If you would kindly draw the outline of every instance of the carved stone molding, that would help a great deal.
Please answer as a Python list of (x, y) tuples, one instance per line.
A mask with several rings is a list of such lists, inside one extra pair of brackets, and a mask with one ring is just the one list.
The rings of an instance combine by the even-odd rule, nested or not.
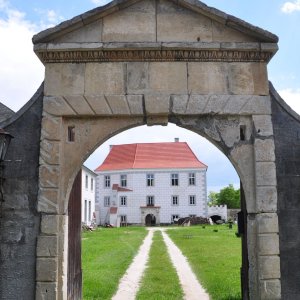
[(48, 51), (50, 50), (37, 53), (43, 63), (74, 63), (97, 62), (112, 62), (135, 61), (188, 61), (207, 62), (211, 61), (214, 62), (218, 61), (223, 62), (269, 62), (273, 55), (273, 52), (263, 51), (258, 51), (226, 50), (83, 50), (61, 51)]

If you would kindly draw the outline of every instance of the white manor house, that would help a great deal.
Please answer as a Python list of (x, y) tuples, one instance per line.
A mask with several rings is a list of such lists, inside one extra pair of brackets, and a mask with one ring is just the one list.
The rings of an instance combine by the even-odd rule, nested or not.
[[(209, 217), (209, 208), (207, 204), (207, 189), (206, 178), (207, 166), (197, 158), (187, 143), (176, 140), (175, 142), (153, 143), (145, 143), (118, 145), (112, 145), (110, 151), (104, 162), (94, 171), (97, 175), (96, 184), (96, 204), (100, 212), (98, 221), (101, 225), (108, 224), (119, 226), (130, 224), (153, 225), (172, 223), (182, 217)], [(219, 211), (219, 215), (224, 215), (224, 209), (220, 207)]]

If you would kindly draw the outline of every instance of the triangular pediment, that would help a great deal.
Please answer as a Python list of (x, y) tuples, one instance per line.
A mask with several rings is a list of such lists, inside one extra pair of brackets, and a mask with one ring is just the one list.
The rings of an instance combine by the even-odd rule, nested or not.
[(169, 0), (125, 0), (121, 1), (114, 1), (105, 6), (97, 8), (42, 32), (33, 37), (34, 44), (55, 43), (95, 43), (128, 42), (201, 42), (207, 43), (220, 42), (232, 42), (245, 43), (249, 42), (272, 43), (277, 43), (278, 39), (275, 35), (222, 12), (218, 10), (207, 6), (203, 3), (199, 1), (181, 0), (177, 1)]

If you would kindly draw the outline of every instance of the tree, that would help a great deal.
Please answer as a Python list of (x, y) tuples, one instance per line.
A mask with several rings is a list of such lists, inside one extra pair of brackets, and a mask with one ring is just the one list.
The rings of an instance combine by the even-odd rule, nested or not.
[(240, 190), (234, 188), (233, 184), (229, 184), (229, 186), (222, 189), (221, 189), (219, 193), (214, 192), (210, 192), (209, 195), (209, 204), (212, 205), (227, 205), (227, 207), (232, 209), (236, 208), (240, 208)]
[(211, 191), (210, 190), (208, 197), (209, 202), (208, 200), (209, 207), (210, 206), (220, 205), (218, 204), (219, 202), (219, 193)]

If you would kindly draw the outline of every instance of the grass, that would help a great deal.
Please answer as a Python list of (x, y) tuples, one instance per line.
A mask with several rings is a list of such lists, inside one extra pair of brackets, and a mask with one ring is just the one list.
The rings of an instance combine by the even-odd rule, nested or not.
[(177, 230), (166, 231), (170, 237), (181, 250), (188, 260), (193, 270), (203, 286), (209, 294), (212, 300), (236, 300), (241, 299), (240, 277), (241, 257), (241, 239), (235, 236), (236, 228), (235, 226), (231, 229), (224, 225), (207, 226), (204, 228), (200, 226), (181, 228)]
[(171, 262), (168, 254), (167, 249), (163, 240), (161, 232), (154, 232), (153, 243), (150, 251), (148, 265), (142, 280), (141, 286), (136, 298), (136, 300), (165, 300), (170, 299), (175, 300), (179, 300), (183, 299), (183, 294), (180, 286), (178, 277), (176, 272)]
[(100, 300), (111, 299), (117, 288), (120, 279), (124, 274), (138, 250), (147, 232), (144, 227), (137, 227), (133, 228), (129, 227), (124, 227), (120, 228), (100, 228), (92, 232), (84, 232), (82, 235), (82, 258), (83, 280), (83, 300)]

